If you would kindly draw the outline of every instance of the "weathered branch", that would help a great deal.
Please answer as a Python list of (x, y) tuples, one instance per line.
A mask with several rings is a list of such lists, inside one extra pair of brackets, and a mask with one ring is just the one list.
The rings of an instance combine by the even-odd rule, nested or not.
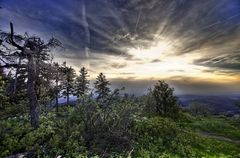
[(25, 49), (23, 47), (17, 44), (14, 40), (14, 32), (13, 25), (10, 21), (10, 30), (11, 28), (10, 40), (11, 44), (16, 47), (20, 50), (22, 51)]
[(4, 65), (0, 65), (0, 68), (13, 68), (11, 67), (18, 68), (16, 67), (26, 68), (26, 65), (21, 64), (23, 65), (13, 64), (6, 64)]

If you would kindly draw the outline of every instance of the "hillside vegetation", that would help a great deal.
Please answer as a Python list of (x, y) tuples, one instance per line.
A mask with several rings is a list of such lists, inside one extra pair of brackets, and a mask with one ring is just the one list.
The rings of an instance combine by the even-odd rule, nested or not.
[[(232, 157), (238, 157), (240, 152), (240, 120), (223, 116), (204, 116), (202, 115), (194, 116), (190, 113), (174, 106), (177, 102), (165, 113), (161, 110), (157, 111), (157, 105), (152, 90), (148, 95), (138, 98), (126, 95), (122, 96), (115, 94), (111, 98), (104, 101), (87, 95), (80, 99), (76, 105), (72, 106), (63, 106), (59, 107), (57, 113), (55, 108), (41, 111), (39, 128), (32, 128), (28, 114), (23, 111), (27, 108), (23, 108), (21, 114), (15, 112), (14, 108), (20, 108), (8, 102), (5, 102), (6, 107), (1, 110), (0, 133), (1, 142), (0, 147), (1, 157), (4, 157), (21, 153), (28, 155), (25, 157), (56, 157), (60, 155), (64, 157), (153, 157)], [(166, 93), (162, 89), (158, 89), (161, 94)], [(155, 84), (155, 91), (158, 86), (162, 84)], [(165, 105), (170, 106), (172, 101)], [(167, 86), (166, 82), (158, 82), (162, 83)], [(17, 106), (24, 107), (24, 105), (18, 105)]]
[[(154, 86), (145, 96), (137, 97), (123, 93), (124, 88), (114, 89), (110, 88), (110, 83), (104, 74), (100, 73), (93, 84), (94, 88), (90, 88), (90, 84), (88, 71), (85, 67), (81, 68), (78, 76), (73, 68), (68, 66), (65, 62), (61, 64), (52, 62), (52, 58), (50, 52), (50, 48), (61, 47), (61, 43), (55, 39), (51, 39), (46, 43), (38, 37), (26, 35), (14, 35), (13, 26), (11, 23), (11, 33), (1, 32), (0, 53), (1, 57), (0, 70), (0, 157), (35, 157), (58, 158), (62, 157), (71, 158), (97, 157), (124, 158), (122, 157), (131, 158), (166, 158), (177, 157), (175, 158), (213, 157), (217, 158), (224, 157), (240, 157), (240, 122), (239, 118), (228, 118), (224, 116), (214, 116), (208, 111), (206, 106), (197, 104), (187, 109), (182, 109), (177, 97), (174, 96), (174, 89), (169, 86), (165, 81), (158, 81)], [(59, 106), (58, 101), (59, 97), (65, 97), (67, 100), (65, 106)], [(70, 105), (70, 96), (75, 96), (78, 98), (77, 103)]]

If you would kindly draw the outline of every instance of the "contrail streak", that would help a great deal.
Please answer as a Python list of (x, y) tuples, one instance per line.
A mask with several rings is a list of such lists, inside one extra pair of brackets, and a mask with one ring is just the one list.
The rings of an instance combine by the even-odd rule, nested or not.
[(139, 10), (137, 21), (135, 27), (135, 32), (137, 32), (138, 25), (141, 17), (141, 10)]
[(88, 59), (90, 55), (90, 34), (89, 25), (87, 20), (86, 11), (86, 7), (84, 1), (85, 0), (82, 0), (82, 16), (83, 24), (85, 32), (85, 48), (84, 48), (86, 59), (87, 57), (87, 66), (88, 70), (90, 67), (89, 67), (90, 65)]
[(239, 14), (236, 14), (221, 21), (220, 20), (203, 28), (202, 29), (202, 30), (207, 29), (219, 24), (225, 23), (230, 20), (231, 20), (236, 17), (240, 16), (240, 12)]

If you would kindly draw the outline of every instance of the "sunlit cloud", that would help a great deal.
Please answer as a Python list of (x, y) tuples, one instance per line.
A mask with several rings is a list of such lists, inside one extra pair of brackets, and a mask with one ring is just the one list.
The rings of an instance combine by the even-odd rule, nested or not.
[[(187, 92), (190, 93), (196, 83), (200, 84), (201, 80), (207, 87), (218, 86), (226, 89), (226, 93), (231, 92), (236, 92), (235, 87), (239, 87), (240, 73), (240, 0), (211, 0), (207, 1), (193, 0), (173, 0), (169, 1), (159, 0), (122, 0), (118, 1), (104, 0), (84, 0), (84, 3), (78, 0), (70, 0), (71, 2), (63, 0), (59, 0), (58, 2), (45, 0), (38, 1), (20, 0), (22, 1), (10, 0), (0, 0), (0, 17), (1, 21), (0, 28), (2, 30), (9, 31), (9, 23), (11, 20), (14, 24), (16, 32), (23, 33), (27, 31), (31, 34), (36, 34), (40, 36), (45, 40), (53, 36), (59, 39), (63, 44), (64, 50), (54, 52), (55, 60), (59, 62), (67, 61), (68, 64), (78, 71), (83, 66), (88, 68), (92, 80), (101, 72), (105, 73), (107, 77), (113, 81), (120, 80), (124, 80), (144, 81), (148, 83), (161, 79), (167, 80), (178, 87), (184, 85)], [(210, 88), (203, 87), (203, 91), (210, 92)], [(127, 86), (133, 83), (126, 82)], [(216, 93), (221, 90), (217, 89)], [(194, 90), (191, 92), (198, 92)]]

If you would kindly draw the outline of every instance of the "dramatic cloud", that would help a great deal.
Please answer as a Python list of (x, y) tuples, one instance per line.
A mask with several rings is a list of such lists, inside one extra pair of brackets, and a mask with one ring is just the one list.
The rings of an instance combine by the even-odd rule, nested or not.
[[(165, 79), (169, 84), (170, 82), (170, 86), (174, 87), (176, 96), (177, 95), (189, 94), (208, 95), (214, 95), (227, 94), (229, 95), (234, 94), (238, 94), (240, 93), (240, 89), (235, 85), (240, 85), (240, 81), (232, 82), (228, 82), (224, 83), (220, 82), (213, 82), (204, 80), (200, 80), (197, 78), (179, 77), (175, 76), (177, 77), (169, 78), (165, 78)], [(117, 78), (115, 79), (111, 79), (112, 85), (113, 88), (120, 87), (125, 87), (125, 92), (130, 93), (137, 95), (142, 95), (147, 93), (150, 87), (151, 88), (158, 81), (153, 79), (144, 80), (140, 80), (132, 78), (122, 79)]]
[(153, 63), (157, 63), (162, 61), (159, 59), (154, 59), (150, 62)]
[(215, 57), (211, 58), (206, 58), (200, 59), (195, 61), (196, 64), (212, 67), (218, 68), (221, 69), (227, 69), (231, 70), (240, 71), (240, 54), (238, 53), (239, 54), (235, 53), (237, 54), (229, 54)]
[[(56, 60), (61, 62), (65, 60), (76, 69), (85, 66), (90, 70), (92, 79), (100, 72), (103, 72), (111, 78), (134, 78), (136, 82), (140, 80), (161, 79), (170, 79), (177, 75), (182, 77), (178, 84), (183, 84), (183, 78), (188, 78), (189, 86), (201, 85), (190, 82), (195, 78), (204, 79), (205, 85), (201, 87), (210, 92), (211, 86), (216, 81), (223, 80), (227, 81), (233, 85), (240, 79), (240, 0), (146, 0), (60, 0), (56, 1), (46, 0), (37, 1), (29, 0), (0, 0), (0, 29), (8, 32), (10, 20), (14, 23), (16, 32), (23, 33), (26, 31), (32, 34), (37, 34), (45, 39), (47, 39), (53, 36), (59, 39), (64, 45), (65, 51), (59, 51), (55, 52)], [(226, 86), (219, 87), (227, 89)]]

